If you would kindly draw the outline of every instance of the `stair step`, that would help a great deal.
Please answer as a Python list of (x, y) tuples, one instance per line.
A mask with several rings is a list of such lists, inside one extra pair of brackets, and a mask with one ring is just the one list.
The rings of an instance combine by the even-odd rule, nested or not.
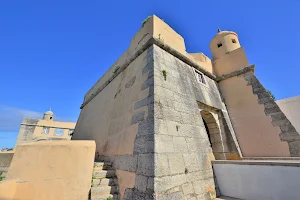
[(115, 177), (115, 171), (113, 170), (94, 170), (93, 173), (93, 179), (102, 178), (108, 178)]
[(110, 197), (113, 198), (113, 200), (118, 200), (119, 199), (117, 194), (110, 194), (108, 195), (99, 195), (91, 197), (91, 200), (108, 200), (106, 199)]
[(101, 195), (117, 194), (118, 192), (118, 187), (116, 186), (100, 186), (96, 187), (92, 187), (91, 190), (91, 197), (95, 197)]
[(100, 186), (116, 186), (118, 184), (117, 179), (111, 179), (113, 178), (109, 179), (107, 178), (103, 178), (101, 179), (93, 179), (92, 181), (92, 185), (93, 187)]
[(112, 169), (112, 163), (104, 162), (106, 163), (102, 162), (94, 162), (94, 170), (99, 170), (108, 169)]

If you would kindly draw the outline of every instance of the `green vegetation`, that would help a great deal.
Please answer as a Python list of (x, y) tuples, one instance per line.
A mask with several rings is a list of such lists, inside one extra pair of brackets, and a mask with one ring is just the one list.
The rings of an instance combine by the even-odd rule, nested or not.
[(269, 90), (267, 90), (268, 93), (275, 102), (276, 99), (273, 93)]
[(113, 200), (113, 198), (112, 197), (108, 197), (107, 200)]
[(166, 70), (162, 70), (162, 71), (164, 78), (165, 82), (166, 81), (167, 75), (167, 74)]
[(144, 21), (143, 19), (142, 26), (143, 28), (145, 24), (151, 17), (152, 16), (150, 16), (148, 16)]
[(188, 172), (188, 169), (186, 167), (185, 169), (185, 174), (189, 173)]
[(121, 68), (119, 66), (115, 67), (115, 68), (113, 72), (114, 73), (115, 73)]

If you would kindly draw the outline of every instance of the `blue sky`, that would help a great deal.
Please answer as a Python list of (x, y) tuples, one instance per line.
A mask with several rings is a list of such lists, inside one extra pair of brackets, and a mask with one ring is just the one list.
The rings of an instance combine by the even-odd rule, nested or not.
[(130, 0), (124, 1), (118, 0), (104, 1), (98, 0), (80, 1), (72, 0), (56, 1), (0, 1), (0, 8), (0, 101), (0, 147), (13, 147), (22, 118), (39, 116), (51, 107), (54, 112), (61, 120), (76, 121), (80, 111), (79, 107), (82, 102), (84, 95), (89, 89), (127, 48), (130, 40), (139, 29), (143, 20), (148, 16), (154, 14), (161, 18), (185, 38), (187, 52), (203, 52), (210, 57), (209, 44), (219, 27), (223, 30), (231, 30), (238, 33), (240, 42), (245, 48), (250, 63), (256, 64), (256, 74), (265, 86), (273, 92), (278, 99), (300, 95), (299, 82), (296, 74), (300, 74), (299, 58), (300, 40), (300, 28), (299, 24), (300, 14), (300, 1), (296, 0), (285, 1), (281, 0), (251, 1), (232, 0), (222, 1), (187, 1), (165, 0), (137, 1)]

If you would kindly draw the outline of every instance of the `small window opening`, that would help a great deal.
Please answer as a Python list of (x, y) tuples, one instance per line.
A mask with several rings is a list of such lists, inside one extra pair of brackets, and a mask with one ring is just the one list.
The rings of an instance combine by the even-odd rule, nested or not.
[(47, 127), (43, 127), (42, 134), (49, 134), (49, 129), (51, 128)]
[(52, 117), (49, 118), (52, 119)]
[(56, 128), (55, 130), (55, 134), (53, 135), (58, 136), (63, 136), (64, 132), (64, 130), (59, 128)]
[(69, 129), (69, 131), (68, 135), (71, 136), (73, 135), (74, 131), (73, 129)]
[(195, 70), (196, 77), (198, 81), (199, 82), (205, 84), (206, 84), (206, 82), (203, 74), (202, 73)]
[(222, 43), (219, 43), (217, 44), (218, 48), (222, 47)]
[(232, 39), (232, 43), (236, 43), (236, 40), (234, 39)]

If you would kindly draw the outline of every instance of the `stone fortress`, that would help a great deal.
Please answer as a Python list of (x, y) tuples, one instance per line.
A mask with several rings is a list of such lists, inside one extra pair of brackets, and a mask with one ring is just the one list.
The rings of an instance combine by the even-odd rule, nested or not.
[[(225, 196), (241, 199), (297, 199), (300, 193), (297, 189), (300, 179), (300, 135), (292, 124), (254, 74), (256, 68), (248, 62), (244, 49), (240, 44), (238, 36), (235, 32), (219, 30), (210, 43), (210, 49), (213, 56), (212, 60), (202, 53), (187, 53), (183, 38), (164, 22), (154, 15), (146, 19), (142, 27), (131, 40), (129, 48), (91, 89), (87, 93), (81, 106), (81, 112), (71, 141), (44, 141), (18, 145), (7, 175), (7, 181), (0, 184), (0, 188), (15, 188), (6, 196), (20, 197), (25, 188), (39, 188), (40, 193), (26, 192), (28, 199), (88, 199), (106, 199), (181, 200), (226, 199)], [(28, 166), (43, 167), (38, 177)], [(25, 167), (20, 173), (20, 165)]]

